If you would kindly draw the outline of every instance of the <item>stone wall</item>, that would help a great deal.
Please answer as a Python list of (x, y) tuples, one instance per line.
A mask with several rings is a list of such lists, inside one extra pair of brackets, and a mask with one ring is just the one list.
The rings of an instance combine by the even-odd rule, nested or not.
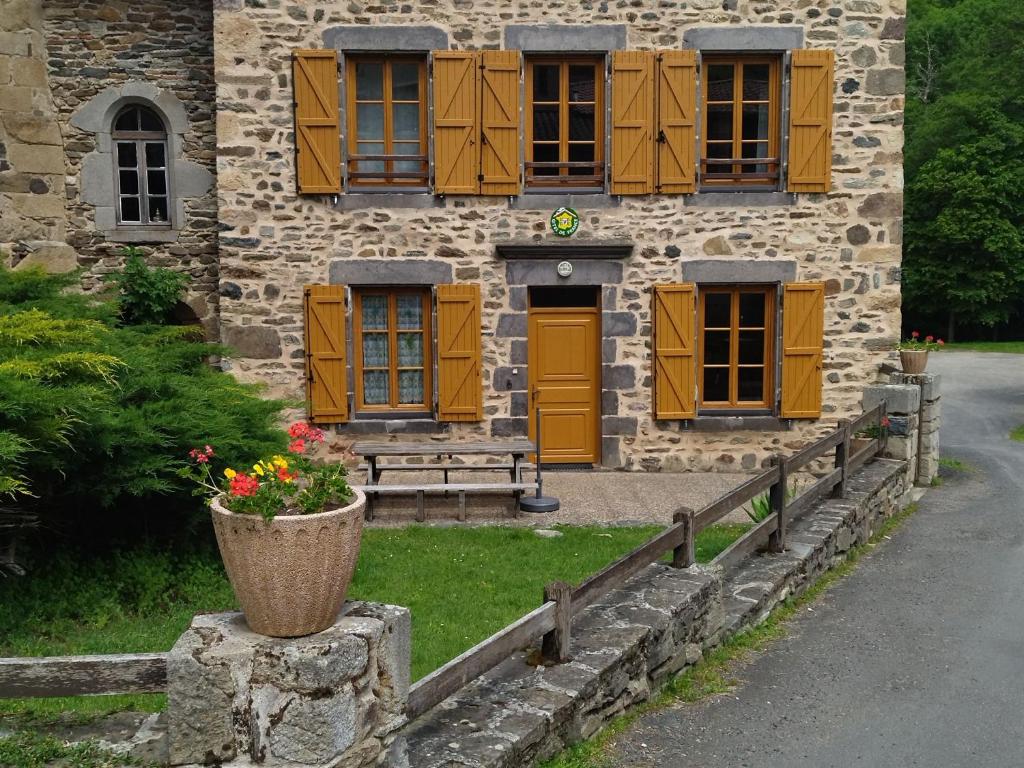
[(886, 455), (907, 461), (908, 482), (927, 487), (938, 476), (940, 455), (939, 432), (941, 421), (941, 377), (937, 374), (906, 374), (898, 372), (890, 375), (890, 384), (877, 385), (866, 388), (864, 398), (864, 408), (869, 409), (882, 400), (886, 401), (890, 423)]
[[(628, 49), (680, 48), (686, 31), (702, 25), (800, 25), (807, 47), (833, 47), (837, 52), (832, 192), (826, 195), (728, 195), (624, 197), (574, 197), (583, 220), (578, 237), (634, 241), (633, 257), (613, 264), (622, 276), (604, 286), (602, 306), (607, 327), (603, 351), (603, 451), (606, 466), (659, 470), (756, 468), (773, 452), (800, 445), (841, 417), (857, 413), (861, 390), (898, 341), (900, 321), (904, 0), (700, 0), (684, 3), (579, 4), (556, 0), (532, 3), (462, 0), (399, 4), (306, 0), (259, 3), (219, 0), (215, 13), (220, 239), (224, 336), (240, 350), (229, 366), (243, 380), (265, 382), (273, 395), (303, 396), (302, 285), (327, 282), (335, 264), (358, 260), (441, 262), (451, 266), (455, 281), (480, 282), (484, 287), (483, 328), (485, 421), (448, 426), (451, 436), (465, 438), (525, 432), (524, 295), (505, 274), (512, 267), (494, 254), (496, 243), (546, 237), (547, 217), (560, 198), (421, 197), (399, 209), (393, 196), (300, 197), (295, 192), (290, 57), (293, 49), (325, 47), (329, 29), (340, 26), (428, 25), (444, 31), (452, 48), (502, 48), (507, 25), (561, 21), (625, 25)], [(747, 267), (754, 263), (787, 263), (798, 280), (823, 280), (827, 287), (823, 422), (805, 421), (761, 431), (708, 432), (683, 423), (654, 421), (651, 414), (651, 285), (685, 279), (688, 264), (711, 257)]]

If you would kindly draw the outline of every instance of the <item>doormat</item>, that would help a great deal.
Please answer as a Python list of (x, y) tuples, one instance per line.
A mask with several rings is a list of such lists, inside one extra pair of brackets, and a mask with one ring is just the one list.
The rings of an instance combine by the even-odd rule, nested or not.
[(578, 472), (593, 471), (593, 465), (588, 463), (542, 463), (541, 466), (542, 471), (563, 472)]

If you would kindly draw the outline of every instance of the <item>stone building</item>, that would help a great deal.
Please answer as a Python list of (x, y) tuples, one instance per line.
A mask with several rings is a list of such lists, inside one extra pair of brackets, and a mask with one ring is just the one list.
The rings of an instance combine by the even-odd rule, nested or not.
[[(415, 435), (471, 439), (532, 434), (535, 407), (543, 412), (544, 460), (631, 469), (750, 469), (859, 409), (860, 393), (899, 340), (905, 0), (711, 0), (610, 2), (438, 0), (375, 4), (346, 0), (187, 0), (175, 3), (16, 1), (24, 19), (0, 18), (0, 85), (14, 94), (0, 105), (0, 245), (16, 263), (58, 253), (98, 273), (112, 265), (123, 242), (139, 243), (156, 262), (187, 268), (197, 278), (190, 303), (236, 352), (224, 363), (240, 379), (267, 384), (270, 394), (306, 400), (313, 417), (344, 435)], [(164, 146), (164, 165), (142, 165), (151, 142)]]

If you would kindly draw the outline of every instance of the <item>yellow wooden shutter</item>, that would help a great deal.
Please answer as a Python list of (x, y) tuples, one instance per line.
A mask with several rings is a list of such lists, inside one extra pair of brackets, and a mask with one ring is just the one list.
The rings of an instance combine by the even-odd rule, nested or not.
[(781, 387), (782, 398), (781, 415), (785, 418), (816, 418), (821, 416), (823, 347), (824, 335), (824, 283), (789, 283), (784, 286), (783, 303), (783, 345)]
[(437, 285), (438, 402), (438, 418), (443, 421), (477, 421), (482, 419), (481, 295), (479, 284)]
[(692, 418), (696, 417), (695, 400), (696, 379), (694, 350), (695, 304), (695, 286), (691, 283), (655, 285), (653, 294), (654, 344), (653, 362), (654, 414), (655, 419), (675, 419)]
[(481, 114), (481, 166), (480, 193), (486, 195), (517, 195), (520, 191), (520, 52), (512, 50), (482, 51), (480, 72), (481, 90), (480, 110)]
[(474, 194), (478, 192), (479, 157), (478, 68), (478, 54), (474, 52), (450, 51), (435, 51), (433, 55), (434, 121), (434, 192), (438, 194)]
[(334, 50), (295, 50), (293, 56), (293, 79), (296, 163), (299, 194), (341, 193), (340, 135), (339, 116), (337, 54)]
[(616, 51), (612, 53), (612, 110), (611, 193), (626, 195), (651, 194), (654, 190), (654, 136), (655, 132), (654, 105), (655, 100), (654, 73), (655, 54), (650, 51)]
[(792, 192), (828, 192), (830, 188), (832, 151), (832, 124), (834, 77), (833, 50), (792, 50), (789, 143), (789, 159), (788, 190)]
[(308, 412), (311, 420), (317, 423), (335, 423), (348, 420), (345, 288), (340, 285), (306, 285), (305, 290), (305, 338)]
[(657, 136), (657, 189), (663, 193), (691, 193), (696, 191), (696, 157), (695, 146), (697, 99), (697, 65), (696, 52), (692, 50), (667, 50), (658, 53)]

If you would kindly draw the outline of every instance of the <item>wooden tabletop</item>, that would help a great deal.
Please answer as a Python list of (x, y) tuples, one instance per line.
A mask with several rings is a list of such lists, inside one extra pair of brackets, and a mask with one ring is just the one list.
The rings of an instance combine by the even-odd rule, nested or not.
[(534, 445), (530, 440), (520, 439), (516, 440), (477, 442), (356, 442), (351, 449), (357, 454), (363, 456), (440, 455), (445, 454), (471, 455), (490, 454), (526, 454), (534, 451)]

